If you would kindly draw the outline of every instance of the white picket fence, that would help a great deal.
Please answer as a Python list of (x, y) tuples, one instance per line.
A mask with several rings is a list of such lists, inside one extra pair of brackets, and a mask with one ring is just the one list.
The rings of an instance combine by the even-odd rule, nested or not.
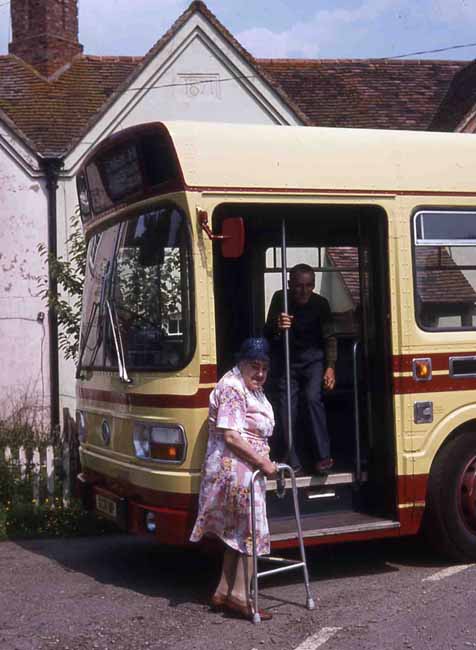
[(22, 446), (14, 450), (8, 446), (0, 450), (6, 464), (17, 480), (28, 482), (31, 487), (31, 499), (34, 504), (48, 503), (53, 504), (60, 502), (65, 506), (69, 506), (74, 489), (74, 483), (76, 478), (77, 462), (72, 462), (75, 458), (75, 451), (70, 440), (62, 440), (57, 446), (50, 445), (28, 449)]
[(7, 466), (19, 476), (20, 480), (25, 481), (29, 478), (31, 486), (31, 499), (36, 505), (46, 501), (54, 503), (55, 498), (59, 498), (65, 506), (69, 505), (71, 497), (71, 466), (69, 462), (69, 449), (67, 444), (59, 448), (62, 453), (61, 463), (62, 469), (61, 475), (58, 476), (55, 454), (58, 455), (58, 448), (49, 445), (43, 449), (34, 448), (28, 452), (24, 446), (12, 452), (11, 447), (4, 447), (3, 454)]

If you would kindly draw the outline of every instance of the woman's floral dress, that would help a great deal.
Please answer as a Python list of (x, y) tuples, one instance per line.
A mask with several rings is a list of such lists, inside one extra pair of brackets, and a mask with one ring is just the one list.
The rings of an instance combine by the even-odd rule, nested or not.
[[(253, 391), (246, 388), (240, 370), (236, 367), (224, 375), (210, 395), (208, 444), (202, 472), (198, 515), (190, 540), (196, 542), (206, 535), (216, 535), (232, 548), (244, 554), (252, 555), (252, 538), (250, 482), (255, 468), (234, 454), (226, 444), (223, 435), (225, 430), (237, 431), (260, 455), (269, 457), (268, 439), (271, 435), (274, 427), (274, 417), (272, 407), (261, 389)], [(269, 530), (266, 513), (265, 480), (261, 475), (255, 483), (257, 554), (267, 554), (270, 550)]]

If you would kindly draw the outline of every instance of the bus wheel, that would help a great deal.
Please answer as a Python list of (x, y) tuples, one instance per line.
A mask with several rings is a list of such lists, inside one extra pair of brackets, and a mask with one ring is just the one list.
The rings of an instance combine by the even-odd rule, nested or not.
[(476, 561), (476, 433), (465, 433), (448, 442), (440, 451), (434, 461), (429, 478), (427, 504), (425, 515), (425, 527), (427, 536), (434, 546), (451, 558), (458, 561)]

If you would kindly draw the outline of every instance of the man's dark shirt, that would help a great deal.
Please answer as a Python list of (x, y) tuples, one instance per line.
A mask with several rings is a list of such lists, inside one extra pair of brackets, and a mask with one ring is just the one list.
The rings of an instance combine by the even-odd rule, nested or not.
[[(314, 349), (324, 352), (326, 367), (334, 367), (337, 356), (337, 347), (336, 340), (333, 334), (333, 323), (329, 303), (325, 298), (317, 294), (313, 293), (307, 303), (303, 305), (297, 305), (289, 296), (288, 307), (289, 315), (294, 317), (291, 325), (289, 338), (290, 344), (291, 360), (298, 358), (302, 352)], [(283, 293), (281, 289), (273, 294), (263, 334), (275, 345), (281, 338), (281, 334), (277, 326), (277, 321), (280, 314), (284, 312)]]

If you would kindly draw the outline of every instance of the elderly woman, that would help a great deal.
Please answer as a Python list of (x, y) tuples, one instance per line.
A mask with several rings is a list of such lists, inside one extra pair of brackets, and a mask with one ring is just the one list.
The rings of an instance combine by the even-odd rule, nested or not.
[[(237, 365), (220, 380), (211, 394), (209, 412), (209, 438), (202, 474), (198, 515), (190, 540), (197, 542), (204, 536), (215, 535), (225, 543), (225, 548), (221, 578), (210, 603), (213, 610), (225, 610), (251, 620), (253, 614), (250, 603), (250, 582), (252, 575), (252, 537), (250, 484), (253, 472), (258, 469), (269, 478), (276, 474), (275, 464), (270, 461), (268, 441), (274, 426), (273, 410), (263, 391), (269, 364), (269, 347), (267, 341), (261, 338), (251, 338), (244, 341), (237, 358)], [(257, 554), (269, 554), (270, 543), (265, 500), (265, 481), (262, 477), (256, 481), (255, 499), (256, 509)], [(260, 612), (262, 620), (271, 619), (271, 612)]]

